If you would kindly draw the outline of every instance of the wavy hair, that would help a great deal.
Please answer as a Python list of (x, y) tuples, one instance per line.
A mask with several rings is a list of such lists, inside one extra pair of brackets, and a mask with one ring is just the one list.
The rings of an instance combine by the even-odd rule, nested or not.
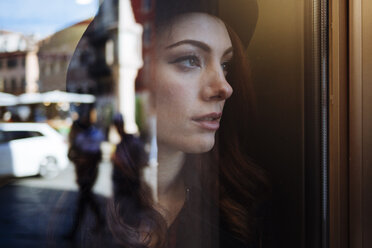
[[(232, 97), (226, 101), (220, 127), (216, 134), (216, 142), (212, 151), (202, 155), (188, 155), (184, 168), (185, 176), (192, 181), (191, 177), (197, 177), (200, 182), (200, 193), (208, 202), (207, 211), (213, 208), (218, 210), (219, 222), (213, 224), (226, 226), (225, 231), (232, 234), (235, 238), (245, 243), (251, 242), (257, 233), (256, 226), (256, 211), (268, 191), (268, 185), (264, 171), (254, 163), (250, 155), (254, 147), (250, 133), (254, 116), (254, 97), (249, 67), (244, 48), (237, 35), (230, 27), (226, 25), (233, 47), (233, 58), (227, 76), (227, 80), (235, 91)], [(153, 207), (153, 203), (149, 189), (140, 181), (141, 171), (146, 164), (137, 156), (133, 156), (140, 147), (134, 148), (130, 143), (124, 142), (125, 138), (118, 146), (114, 158), (114, 169), (117, 173), (114, 177), (114, 198), (108, 213), (110, 229), (120, 244), (124, 247), (132, 247), (137, 248), (152, 247), (161, 248), (167, 246), (167, 226), (163, 217)], [(181, 1), (157, 0), (156, 11), (156, 26), (158, 30), (167, 25), (172, 25), (172, 21), (180, 14), (192, 12), (201, 12), (216, 15), (216, 9), (210, 6), (209, 2), (193, 0)], [(197, 176), (189, 170), (197, 171)]]

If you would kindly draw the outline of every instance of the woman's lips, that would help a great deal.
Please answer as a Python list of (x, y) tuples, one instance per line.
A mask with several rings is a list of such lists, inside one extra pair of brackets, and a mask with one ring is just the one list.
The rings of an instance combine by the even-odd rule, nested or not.
[(214, 131), (218, 130), (218, 129), (220, 125), (219, 123), (222, 115), (222, 113), (213, 112), (205, 115), (199, 116), (192, 118), (193, 121), (200, 127), (207, 130)]

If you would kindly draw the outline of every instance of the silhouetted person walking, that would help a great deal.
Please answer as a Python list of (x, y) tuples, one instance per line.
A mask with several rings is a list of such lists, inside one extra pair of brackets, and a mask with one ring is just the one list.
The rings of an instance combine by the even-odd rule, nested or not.
[(124, 121), (122, 115), (118, 112), (114, 117), (113, 123), (116, 129), (119, 134), (121, 139), (120, 143), (116, 146), (116, 150), (114, 155), (112, 159), (113, 165), (113, 188), (114, 198), (117, 199), (122, 197), (126, 197), (129, 192), (135, 190), (139, 187), (141, 183), (140, 178), (141, 171), (146, 164), (147, 160), (147, 157), (144, 150), (144, 146), (141, 140), (137, 137), (131, 134), (126, 133), (124, 129)]
[(104, 135), (100, 130), (93, 125), (95, 122), (95, 110), (91, 109), (88, 114), (84, 115), (73, 123), (69, 137), (70, 143), (70, 147), (68, 155), (70, 160), (74, 163), (76, 176), (76, 181), (79, 187), (79, 192), (77, 208), (74, 218), (72, 229), (68, 234), (68, 238), (74, 238), (77, 233), (88, 208), (89, 207), (94, 213), (96, 224), (94, 230), (97, 231), (104, 226), (104, 218), (100, 211), (99, 205), (94, 196), (92, 189), (98, 175), (98, 166), (102, 157), (102, 153), (100, 147), (101, 142), (104, 140)]

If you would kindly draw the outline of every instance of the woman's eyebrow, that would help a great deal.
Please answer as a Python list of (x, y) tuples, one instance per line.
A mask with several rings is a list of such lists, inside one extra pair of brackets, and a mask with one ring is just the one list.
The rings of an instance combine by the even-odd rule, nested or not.
[(223, 56), (227, 56), (226, 55), (233, 52), (233, 47), (229, 47), (231, 48), (226, 49), (224, 53), (223, 52)]
[(211, 48), (205, 43), (200, 41), (187, 39), (188, 40), (183, 40), (170, 45), (166, 47), (166, 49), (170, 49), (178, 46), (187, 44), (190, 45), (197, 47), (205, 51), (206, 52), (211, 52)]
[[(187, 44), (190, 45), (197, 47), (205, 51), (206, 52), (211, 52), (211, 50), (210, 46), (205, 43), (200, 41), (187, 39), (188, 40), (183, 40), (170, 45), (166, 47), (166, 49), (170, 49), (175, 47)], [(224, 56), (228, 54), (233, 52), (233, 47), (229, 47), (228, 50), (227, 48), (223, 54), (223, 56)]]

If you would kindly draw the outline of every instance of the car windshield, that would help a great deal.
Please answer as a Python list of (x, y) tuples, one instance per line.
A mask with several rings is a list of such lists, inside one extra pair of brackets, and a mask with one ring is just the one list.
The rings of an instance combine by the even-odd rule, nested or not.
[(28, 138), (44, 136), (39, 132), (35, 131), (1, 131), (0, 134), (0, 142), (8, 142), (14, 140), (23, 139)]

